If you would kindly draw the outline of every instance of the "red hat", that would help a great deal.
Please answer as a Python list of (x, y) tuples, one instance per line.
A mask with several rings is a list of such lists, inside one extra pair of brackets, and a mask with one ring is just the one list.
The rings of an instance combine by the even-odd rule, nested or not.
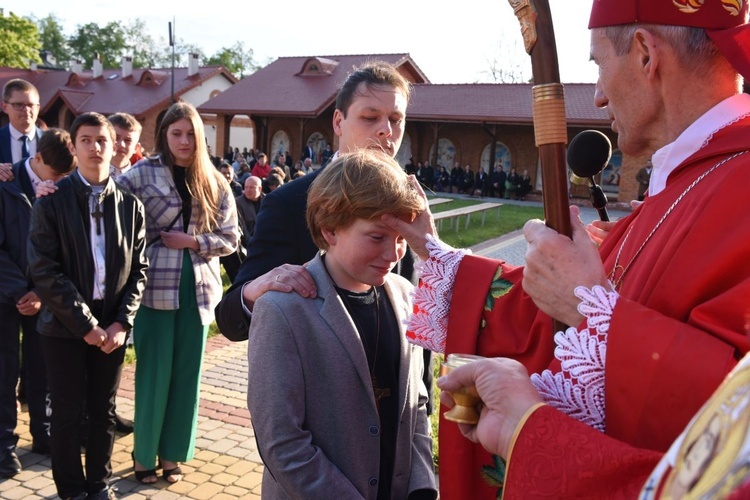
[(745, 78), (750, 80), (750, 25), (746, 22), (748, 11), (748, 0), (594, 0), (588, 28), (604, 27), (636, 23), (644, 23), (704, 28), (719, 50)]

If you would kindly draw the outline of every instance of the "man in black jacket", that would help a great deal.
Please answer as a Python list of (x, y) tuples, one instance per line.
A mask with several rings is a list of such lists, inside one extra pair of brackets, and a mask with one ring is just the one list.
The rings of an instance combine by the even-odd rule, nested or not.
[[(124, 357), (126, 336), (139, 306), (146, 279), (144, 206), (133, 195), (118, 186), (108, 175), (115, 135), (114, 129), (104, 116), (97, 113), (87, 113), (76, 118), (71, 127), (72, 150), (78, 161), (78, 170), (58, 183), (57, 192), (37, 201), (32, 211), (29, 234), (28, 255), (30, 274), (43, 305), (37, 324), (48, 377), (52, 408), (52, 470), (58, 494), (63, 498), (87, 498), (96, 500), (115, 498), (108, 484), (111, 474), (111, 452), (114, 440), (114, 403)], [(81, 464), (79, 427), (84, 406), (88, 409), (89, 419), (85, 475)]]
[[(69, 150), (70, 141), (68, 132), (57, 129), (50, 129), (43, 134), (38, 143), (36, 154), (13, 165), (14, 180), (0, 183), (0, 319), (0, 410), (0, 477), (10, 477), (21, 471), (21, 465), (15, 453), (15, 448), (18, 438), (14, 433), (17, 422), (16, 396), (15, 391), (19, 376), (19, 357), (22, 350), (26, 375), (30, 430), (33, 439), (32, 451), (47, 455), (50, 451), (49, 420), (47, 404), (47, 382), (46, 373), (39, 345), (39, 336), (36, 330), (37, 317), (41, 304), (32, 282), (28, 279), (27, 245), (30, 216), (35, 197), (34, 184), (49, 180), (55, 182), (71, 171), (75, 164), (74, 159)], [(19, 336), (23, 328), (22, 345)]]

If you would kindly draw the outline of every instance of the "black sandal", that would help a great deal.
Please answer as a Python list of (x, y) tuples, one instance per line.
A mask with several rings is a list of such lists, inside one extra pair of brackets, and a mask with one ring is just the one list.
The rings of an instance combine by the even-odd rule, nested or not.
[[(145, 484), (155, 484), (158, 480), (156, 469), (144, 470), (136, 470), (136, 461), (133, 453), (130, 454), (133, 460), (133, 468), (135, 477), (140, 483)], [(146, 479), (150, 478), (152, 477), (155, 479), (152, 481), (146, 481)]]
[[(171, 469), (163, 469), (163, 478), (168, 482), (172, 484), (176, 483), (182, 480), (184, 476), (183, 472), (180, 467), (181, 466), (177, 466)], [(172, 479), (173, 476), (183, 476), (178, 479)]]

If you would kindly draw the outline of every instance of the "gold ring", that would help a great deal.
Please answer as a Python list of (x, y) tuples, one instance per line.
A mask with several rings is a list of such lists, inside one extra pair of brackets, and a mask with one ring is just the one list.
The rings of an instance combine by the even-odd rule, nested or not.
[(277, 282), (280, 282), (279, 277), (280, 279), (280, 274), (277, 274), (275, 278), (276, 283)]

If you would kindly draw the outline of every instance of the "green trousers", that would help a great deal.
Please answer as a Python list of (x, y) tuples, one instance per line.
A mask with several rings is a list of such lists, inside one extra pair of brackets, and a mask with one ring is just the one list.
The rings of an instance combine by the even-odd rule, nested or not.
[(196, 298), (194, 273), (187, 249), (184, 253), (180, 282), (178, 310), (157, 310), (141, 305), (135, 319), (133, 332), (136, 354), (134, 440), (134, 457), (147, 470), (155, 467), (157, 456), (173, 462), (184, 462), (190, 460), (194, 454), (200, 389), (201, 369), (208, 328), (201, 324)]

